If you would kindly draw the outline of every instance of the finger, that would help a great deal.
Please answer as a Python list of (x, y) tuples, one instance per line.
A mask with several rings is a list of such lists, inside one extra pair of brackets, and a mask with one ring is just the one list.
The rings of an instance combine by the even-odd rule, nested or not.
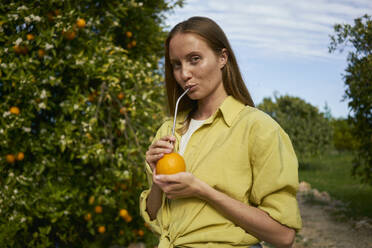
[(175, 136), (169, 135), (167, 136), (163, 136), (165, 137), (160, 138), (160, 140), (168, 142), (175, 142), (176, 140)]
[(164, 148), (156, 148), (149, 150), (149, 155), (154, 155), (162, 153), (169, 153), (173, 151), (173, 149), (168, 147)]
[(178, 173), (170, 175), (161, 174), (157, 175), (157, 179), (159, 182), (171, 184), (169, 183), (180, 183), (180, 174), (183, 172), (179, 173)]

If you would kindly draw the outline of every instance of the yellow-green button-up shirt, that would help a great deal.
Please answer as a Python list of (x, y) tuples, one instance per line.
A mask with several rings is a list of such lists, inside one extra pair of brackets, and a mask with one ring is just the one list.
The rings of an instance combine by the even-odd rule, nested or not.
[[(272, 218), (285, 225), (297, 230), (301, 228), (301, 219), (296, 196), (298, 185), (298, 162), (289, 137), (284, 131), (270, 116), (255, 108), (246, 106), (231, 96), (228, 96), (213, 115), (208, 118), (199, 129), (193, 133), (185, 150), (184, 157), (186, 164), (186, 170), (216, 189), (239, 201), (258, 208), (268, 213)], [(182, 247), (245, 247), (260, 242), (257, 238), (246, 232), (226, 218), (205, 201), (195, 198), (188, 198), (169, 200), (163, 195), (162, 205), (157, 214), (157, 218), (151, 221), (146, 210), (146, 202), (150, 189), (141, 192), (140, 201), (140, 210), (145, 222), (149, 224), (152, 230), (160, 236), (159, 248)], [(159, 129), (153, 141), (171, 134), (173, 120), (167, 120)], [(176, 128), (179, 128), (187, 113), (178, 114)], [(149, 165), (145, 165), (150, 187), (152, 183), (152, 172)], [(179, 143), (181, 136), (176, 133), (175, 151), (178, 151)]]

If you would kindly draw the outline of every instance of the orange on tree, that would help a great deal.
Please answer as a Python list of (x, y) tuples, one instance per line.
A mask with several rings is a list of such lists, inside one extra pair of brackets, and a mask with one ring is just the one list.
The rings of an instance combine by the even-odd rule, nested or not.
[(13, 164), (14, 163), (16, 159), (14, 155), (12, 154), (7, 154), (6, 157), (6, 161), (9, 163)]
[(24, 153), (23, 152), (19, 152), (16, 157), (16, 158), (18, 161), (22, 161), (24, 158)]
[(41, 49), (40, 50), (39, 48), (38, 53), (39, 58), (41, 58), (45, 56), (45, 50)]
[(13, 49), (16, 54), (21, 54), (22, 52), (22, 50), (20, 46), (19, 45), (15, 45), (14, 47), (13, 45)]
[(118, 99), (120, 100), (124, 99), (124, 93), (122, 92), (120, 92), (117, 96)]
[(14, 106), (13, 105), (10, 109), (10, 113), (17, 115), (20, 114), (20, 111), (18, 107)]
[(180, 155), (178, 153), (172, 152), (173, 153), (166, 154), (160, 159), (158, 161), (156, 165), (156, 173), (159, 174), (173, 174), (181, 172), (184, 172), (186, 169), (184, 158)]
[(128, 214), (127, 216), (123, 217), (126, 222), (128, 223), (132, 221), (132, 216), (131, 216)]
[(119, 233), (120, 235), (124, 235), (124, 230), (120, 230)]
[(103, 212), (103, 210), (102, 206), (99, 205), (95, 207), (95, 213), (99, 214)]
[(130, 38), (133, 36), (132, 32), (128, 31), (127, 30), (126, 35), (129, 39)]
[(129, 216), (129, 214), (127, 210), (126, 209), (122, 209), (119, 211), (119, 215), (123, 218), (127, 218), (125, 217)]
[(100, 233), (104, 233), (106, 230), (105, 226), (99, 226), (98, 229), (99, 234)]
[(141, 229), (139, 229), (138, 232), (137, 232), (140, 237), (144, 236), (144, 231)]
[(35, 36), (32, 34), (27, 34), (26, 36), (27, 40), (34, 40)]
[(89, 204), (92, 205), (94, 203), (95, 199), (95, 197), (94, 196), (90, 196), (89, 200)]
[(87, 213), (84, 217), (84, 218), (86, 221), (90, 221), (92, 217), (91, 213)]
[(136, 46), (136, 41), (134, 40), (131, 42), (131, 46), (134, 47)]
[(77, 27), (81, 29), (85, 27), (86, 25), (86, 21), (84, 19), (80, 18), (76, 21), (76, 23)]
[(62, 33), (65, 38), (66, 39), (71, 41), (71, 40), (75, 39), (76, 35), (76, 32), (72, 30), (69, 30), (65, 32), (63, 30), (63, 33)]

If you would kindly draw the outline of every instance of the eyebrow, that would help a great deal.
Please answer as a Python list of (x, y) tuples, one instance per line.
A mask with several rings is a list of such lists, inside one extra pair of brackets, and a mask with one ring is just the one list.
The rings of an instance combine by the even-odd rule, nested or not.
[[(200, 56), (200, 52), (198, 51), (192, 51), (185, 56), (187, 58), (193, 57), (192, 56), (196, 55)], [(170, 63), (178, 62), (179, 61), (178, 59), (170, 58)]]

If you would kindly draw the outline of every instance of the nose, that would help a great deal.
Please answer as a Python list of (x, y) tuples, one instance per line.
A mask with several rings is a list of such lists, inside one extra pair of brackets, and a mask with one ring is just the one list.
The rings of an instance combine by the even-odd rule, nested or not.
[(184, 65), (183, 64), (181, 71), (181, 77), (182, 81), (186, 83), (192, 76), (192, 73), (190, 68), (188, 67), (190, 66)]

